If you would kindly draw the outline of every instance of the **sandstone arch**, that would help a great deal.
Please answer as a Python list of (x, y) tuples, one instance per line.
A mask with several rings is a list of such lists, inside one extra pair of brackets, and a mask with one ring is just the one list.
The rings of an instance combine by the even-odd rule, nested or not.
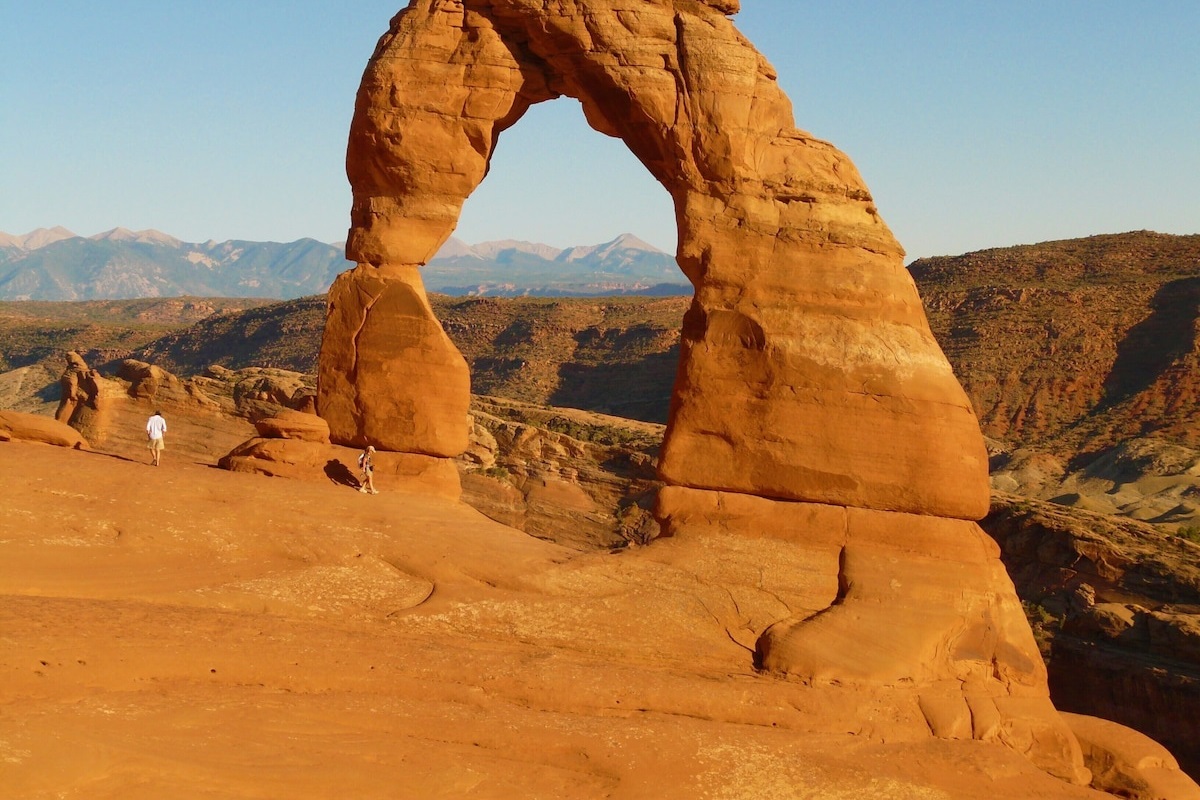
[(988, 508), (986, 455), (974, 412), (929, 329), (902, 253), (855, 168), (838, 149), (795, 128), (790, 107), (770, 66), (728, 20), (737, 0), (413, 0), (379, 42), (359, 89), (346, 162), (355, 197), (346, 255), (359, 265), (334, 282), (320, 360), (318, 407), (337, 443), (447, 457), (466, 447), (470, 375), (431, 311), (418, 271), (453, 231), (464, 200), (484, 178), (496, 139), (534, 104), (561, 96), (578, 99), (592, 128), (622, 139), (673, 199), (679, 228), (678, 263), (696, 290), (682, 330), (681, 357), (660, 464), (666, 483), (658, 514), (669, 534), (718, 536), (732, 531), (787, 540), (796, 544), (795, 582), (816, 587), (790, 616), (753, 623), (761, 666), (801, 680), (917, 692), (921, 711), (935, 735), (1005, 741), (1063, 777), (1081, 779), (1079, 750), (1049, 703), (1043, 666), (995, 548), (974, 523)]
[[(973, 519), (987, 512), (986, 457), (971, 408), (929, 330), (913, 283), (902, 266), (902, 252), (850, 161), (835, 148), (794, 128), (790, 107), (770, 67), (720, 11), (729, 3), (569, 2), (545, 13), (541, 1), (467, 2), (421, 0), (396, 17), (368, 66), (358, 97), (346, 163), (355, 195), (347, 256), (365, 267), (333, 288), (333, 320), (321, 364), (321, 413), (330, 421), (335, 441), (450, 456), (465, 446), (466, 369), (428, 310), (417, 270), (451, 234), (464, 201), (484, 177), (494, 143), (532, 104), (564, 95), (578, 99), (592, 128), (621, 139), (671, 195), (679, 223), (679, 263), (697, 292), (685, 322), (682, 359), (663, 456), (663, 474), (672, 484)], [(386, 315), (414, 322), (403, 343), (374, 323)], [(383, 418), (416, 419), (413, 429), (375, 422)]]

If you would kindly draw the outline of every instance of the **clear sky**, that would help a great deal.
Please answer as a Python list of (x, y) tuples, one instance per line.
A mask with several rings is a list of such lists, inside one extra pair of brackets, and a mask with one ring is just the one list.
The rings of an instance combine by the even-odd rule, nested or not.
[[(797, 126), (834, 143), (852, 157), (910, 258), (1135, 229), (1200, 233), (1200, 3), (1195, 0), (1008, 0), (996, 2), (745, 0), (735, 22), (771, 61), (794, 105)], [(234, 238), (287, 241), (305, 236), (330, 241), (345, 239), (351, 194), (344, 173), (345, 142), (357, 84), (375, 42), (404, 0), (43, 0), (0, 0), (0, 231), (16, 234), (60, 224), (86, 236), (115, 227), (156, 228), (188, 241)], [(537, 107), (500, 140), (489, 177), (469, 200), (455, 235), (471, 243), (511, 237), (555, 245), (596, 244), (627, 231), (672, 252), (676, 241), (670, 199), (618, 141), (588, 130), (576, 102), (563, 99)]]

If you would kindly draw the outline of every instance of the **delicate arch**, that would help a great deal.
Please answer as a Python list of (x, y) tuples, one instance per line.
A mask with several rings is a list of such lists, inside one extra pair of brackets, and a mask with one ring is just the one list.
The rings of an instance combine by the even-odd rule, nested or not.
[(658, 0), (592, 6), (587, 0), (562, 0), (549, 9), (541, 0), (414, 0), (378, 44), (359, 91), (346, 161), (355, 196), (347, 256), (360, 264), (334, 284), (320, 362), (319, 407), (336, 441), (451, 457), (465, 447), (469, 378), (465, 363), (440, 328), (426, 300), (418, 270), (452, 233), (465, 200), (484, 177), (495, 142), (532, 104), (562, 95), (577, 98), (592, 128), (621, 138), (673, 198), (679, 229), (678, 262), (696, 290), (682, 330), (681, 358), (660, 465), (668, 484), (842, 505), (978, 519), (988, 510), (986, 455), (973, 410), (934, 339), (898, 246), (852, 163), (838, 149), (795, 128), (790, 107), (769, 64), (724, 16), (731, 3)]

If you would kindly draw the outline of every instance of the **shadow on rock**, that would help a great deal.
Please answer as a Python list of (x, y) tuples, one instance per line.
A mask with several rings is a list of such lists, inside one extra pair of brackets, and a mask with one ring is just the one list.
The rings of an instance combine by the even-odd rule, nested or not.
[(334, 483), (355, 488), (359, 487), (359, 482), (357, 478), (348, 467), (341, 462), (335, 459), (331, 459), (325, 464), (324, 471), (327, 477)]

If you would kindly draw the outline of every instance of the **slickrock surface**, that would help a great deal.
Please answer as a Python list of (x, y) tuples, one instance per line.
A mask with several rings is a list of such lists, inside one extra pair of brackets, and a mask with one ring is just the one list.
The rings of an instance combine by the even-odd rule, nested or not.
[(294, 439), (322, 444), (329, 444), (329, 433), (328, 424), (321, 418), (313, 414), (287, 409), (283, 409), (276, 413), (256, 420), (254, 424), (258, 435), (265, 438)]
[(0, 515), (0, 782), (9, 797), (102, 800), (219, 797), (702, 798), (1083, 798), (1104, 796), (1055, 780), (1002, 744), (913, 736), (917, 705), (833, 686), (815, 687), (754, 672), (744, 636), (745, 615), (805, 597), (775, 599), (752, 588), (769, 566), (792, 550), (787, 542), (734, 536), (673, 539), (618, 554), (582, 554), (526, 536), (443, 499), (392, 492), (366, 497), (347, 487), (237, 474), (175, 459), (157, 469), (103, 455), (31, 444), (0, 444), (5, 490)]

